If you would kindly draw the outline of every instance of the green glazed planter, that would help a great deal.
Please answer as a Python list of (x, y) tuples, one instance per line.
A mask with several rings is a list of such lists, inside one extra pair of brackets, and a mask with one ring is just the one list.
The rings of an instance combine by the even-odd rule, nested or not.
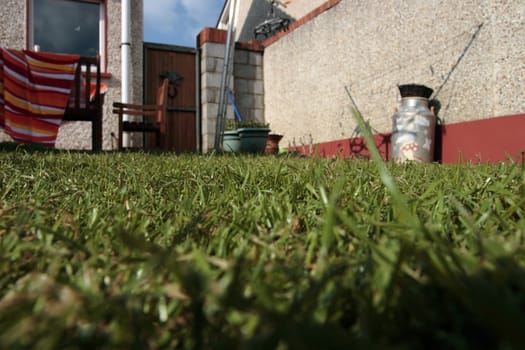
[(240, 141), (240, 150), (242, 153), (263, 154), (265, 150), (266, 144), (270, 130), (269, 128), (238, 128), (237, 131), (239, 135)]
[(239, 153), (240, 151), (240, 139), (239, 134), (237, 130), (228, 130), (223, 132), (223, 151), (226, 152), (230, 152)]

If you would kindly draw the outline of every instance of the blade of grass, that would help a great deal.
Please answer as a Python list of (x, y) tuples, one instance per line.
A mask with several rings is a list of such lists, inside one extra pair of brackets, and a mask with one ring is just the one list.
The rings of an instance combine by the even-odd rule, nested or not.
[[(407, 200), (400, 191), (393, 177), (390, 173), (378, 150), (369, 127), (365, 122), (362, 116), (357, 109), (353, 108), (352, 113), (360, 128), (366, 141), (368, 149), (377, 168), (381, 179), (391, 195), (395, 205), (400, 213), (399, 221), (403, 221), (413, 228), (421, 230), (422, 229), (422, 225), (418, 217), (413, 214), (407, 204)], [(349, 96), (351, 96), (347, 86), (345, 88)]]

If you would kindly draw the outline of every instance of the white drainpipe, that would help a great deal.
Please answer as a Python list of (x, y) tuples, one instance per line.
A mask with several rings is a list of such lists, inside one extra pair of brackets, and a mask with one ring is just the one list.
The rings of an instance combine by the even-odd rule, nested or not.
[[(130, 0), (121, 0), (121, 12), (122, 16), (121, 23), (122, 26), (121, 31), (121, 58), (122, 62), (121, 93), (121, 102), (126, 103), (130, 103), (130, 73), (131, 51), (130, 30), (131, 8)], [(129, 136), (127, 133), (123, 133), (123, 147), (129, 147)], [(129, 117), (124, 114), (124, 120), (128, 122)]]

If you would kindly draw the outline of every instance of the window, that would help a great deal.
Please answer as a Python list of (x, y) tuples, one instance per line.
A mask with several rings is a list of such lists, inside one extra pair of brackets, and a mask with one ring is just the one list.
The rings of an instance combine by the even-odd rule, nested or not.
[(77, 54), (84, 56), (94, 56), (98, 55), (105, 56), (105, 42), (104, 7), (102, 1), (94, 0), (29, 0), (29, 47), (32, 48), (38, 45), (41, 51), (60, 53)]

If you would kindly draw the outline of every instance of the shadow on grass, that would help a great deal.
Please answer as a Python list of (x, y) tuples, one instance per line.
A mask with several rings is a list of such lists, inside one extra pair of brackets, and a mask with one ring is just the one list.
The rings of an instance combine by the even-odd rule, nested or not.
[(0, 142), (0, 152), (15, 152), (19, 151), (26, 152), (55, 152), (59, 150), (52, 148), (50, 148), (37, 144), (28, 144), (12, 142)]
[(13, 152), (36, 153), (55, 153), (59, 154), (64, 153), (92, 154), (133, 153), (141, 153), (154, 155), (167, 154), (173, 152), (158, 150), (131, 149), (122, 151), (114, 150), (93, 151), (89, 149), (59, 149), (50, 147), (46, 147), (42, 145), (38, 144), (29, 144), (13, 142), (0, 142), (0, 152)]

